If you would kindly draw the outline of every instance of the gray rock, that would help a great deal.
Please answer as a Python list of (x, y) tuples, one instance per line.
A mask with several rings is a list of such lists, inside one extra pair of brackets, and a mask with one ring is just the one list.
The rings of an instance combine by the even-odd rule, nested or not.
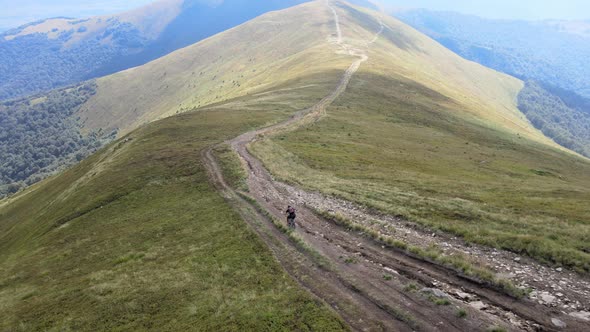
[(455, 292), (455, 293), (460, 299), (465, 300), (469, 300), (473, 297), (469, 294), (464, 292), (458, 291)]
[(422, 288), (420, 292), (433, 295), (434, 297), (441, 298), (446, 298), (448, 297), (446, 293), (438, 289), (430, 288)]
[(549, 304), (553, 303), (556, 299), (556, 297), (551, 295), (548, 293), (542, 293), (540, 296), (540, 298), (544, 303)]
[(469, 303), (469, 305), (478, 310), (483, 310), (487, 309), (487, 305), (481, 301), (475, 301), (477, 302), (473, 302)]
[(590, 321), (590, 312), (585, 311), (582, 311), (578, 312), (573, 312), (569, 314), (569, 315), (573, 317), (578, 318), (585, 321)]
[(559, 328), (566, 328), (567, 326), (568, 325), (564, 322), (556, 318), (552, 318), (551, 321), (553, 324), (555, 326)]

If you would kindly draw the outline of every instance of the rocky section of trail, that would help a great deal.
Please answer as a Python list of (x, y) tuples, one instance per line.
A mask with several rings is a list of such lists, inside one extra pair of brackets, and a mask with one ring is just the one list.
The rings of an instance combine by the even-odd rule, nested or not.
[[(298, 207), (298, 220), (300, 228), (297, 232), (305, 242), (335, 265), (335, 269), (347, 280), (354, 280), (354, 288), (382, 306), (398, 308), (409, 315), (416, 316), (415, 320), (430, 325), (434, 319), (439, 322), (433, 326), (441, 330), (459, 330), (463, 331), (484, 330), (489, 326), (496, 325), (512, 330), (526, 331), (549, 330), (556, 328), (553, 320), (574, 330), (583, 329), (584, 324), (575, 318), (528, 300), (518, 300), (478, 282), (465, 277), (446, 267), (408, 255), (403, 251), (384, 247), (361, 233), (348, 230), (318, 216), (314, 211), (324, 208), (328, 205), (338, 213), (351, 212), (350, 218), (356, 222), (362, 222), (363, 216), (360, 209), (354, 207), (349, 202), (340, 201), (340, 206), (330, 198), (307, 192), (273, 180), (260, 161), (249, 154), (244, 144), (236, 143), (237, 151), (249, 168), (248, 186), (250, 195), (276, 218), (281, 218), (285, 205), (291, 203)], [(443, 305), (447, 303), (457, 310), (468, 310), (470, 319), (475, 319), (480, 325), (468, 327)], [(433, 303), (443, 303), (442, 307), (428, 308)], [(390, 282), (385, 286), (381, 285), (386, 278)], [(421, 314), (425, 311), (429, 311), (427, 318)], [(413, 290), (427, 290), (414, 293)], [(414, 244), (424, 246), (424, 242)], [(422, 302), (425, 298), (430, 301)]]
[[(516, 259), (509, 254), (475, 246), (469, 247), (460, 240), (444, 234), (432, 234), (413, 224), (387, 216), (375, 215), (348, 202), (309, 192), (275, 181), (259, 160), (249, 153), (247, 146), (260, 137), (295, 128), (322, 116), (329, 105), (345, 91), (351, 78), (363, 62), (369, 60), (366, 52), (346, 44), (343, 38), (336, 9), (326, 2), (333, 14), (337, 32), (336, 53), (345, 53), (358, 58), (350, 66), (332, 93), (311, 108), (299, 112), (285, 122), (241, 135), (229, 142), (248, 169), (248, 193), (255, 202), (245, 198), (227, 185), (210, 150), (205, 151), (203, 158), (214, 182), (269, 247), (288, 272), (302, 285), (334, 308), (355, 330), (438, 331), (483, 331), (495, 326), (512, 331), (553, 331), (562, 330), (583, 331), (586, 327), (583, 310), (578, 318), (551, 306), (558, 301), (554, 299), (547, 305), (527, 300), (518, 300), (443, 266), (409, 255), (403, 251), (385, 247), (361, 233), (349, 230), (317, 215), (316, 209), (337, 212), (360, 224), (379, 221), (384, 231), (409, 243), (422, 246), (435, 243), (449, 254), (462, 251), (473, 256), (489, 256), (490, 266), (502, 273), (501, 267), (506, 266), (506, 271), (519, 271), (533, 268), (525, 258)], [(272, 219), (282, 220), (285, 207), (290, 201), (298, 206), (299, 227), (294, 234), (286, 235), (278, 230)], [(576, 291), (562, 294), (581, 310), (585, 309), (581, 299), (586, 298), (583, 279), (576, 279)], [(574, 277), (569, 275), (567, 280), (550, 279), (574, 284)], [(378, 40), (383, 27), (366, 46)], [(556, 270), (545, 276), (559, 278)]]
[(584, 321), (590, 322), (590, 278), (563, 268), (545, 266), (529, 258), (521, 256), (511, 252), (500, 250), (466, 242), (452, 235), (440, 232), (434, 232), (415, 223), (392, 216), (381, 214), (342, 199), (331, 197), (315, 192), (308, 192), (299, 188), (275, 181), (281, 192), (290, 192), (292, 197), (290, 204), (309, 207), (316, 211), (325, 211), (331, 213), (336, 213), (367, 228), (376, 230), (381, 234), (397, 238), (411, 245), (426, 248), (433, 246), (440, 248), (447, 255), (461, 254), (497, 273), (499, 277), (513, 281), (519, 287), (530, 290), (530, 299), (546, 307), (555, 309)]

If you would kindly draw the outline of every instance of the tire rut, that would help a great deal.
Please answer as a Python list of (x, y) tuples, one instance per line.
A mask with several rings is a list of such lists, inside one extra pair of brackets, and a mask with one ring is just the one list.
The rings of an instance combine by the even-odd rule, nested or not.
[[(228, 142), (248, 168), (248, 193), (257, 203), (251, 202), (229, 186), (224, 179), (220, 168), (212, 153), (212, 148), (203, 151), (202, 158), (213, 182), (230, 204), (234, 205), (242, 217), (268, 246), (287, 272), (302, 286), (327, 303), (355, 330), (362, 331), (483, 331), (492, 326), (500, 326), (510, 331), (533, 330), (554, 331), (549, 318), (558, 314), (527, 301), (518, 301), (474, 280), (467, 278), (448, 268), (409, 255), (405, 252), (384, 247), (360, 234), (348, 230), (316, 215), (311, 208), (300, 207), (298, 212), (299, 228), (295, 233), (307, 247), (302, 247), (293, 237), (280, 231), (271, 218), (282, 219), (284, 205), (296, 199), (286, 185), (277, 183), (259, 160), (248, 151), (248, 145), (261, 137), (297, 128), (322, 117), (327, 109), (346, 89), (351, 79), (362, 63), (370, 59), (364, 50), (356, 49), (344, 42), (336, 9), (327, 0), (326, 5), (333, 14), (338, 37), (335, 44), (351, 56), (357, 57), (345, 72), (333, 91), (312, 107), (298, 112), (283, 123), (245, 133)], [(419, 288), (456, 289), (463, 290), (481, 299), (499, 310), (491, 312), (474, 309), (457, 299), (447, 295), (445, 299), (449, 305), (436, 305), (432, 298), (418, 291), (408, 290), (407, 286), (414, 283), (419, 284)], [(457, 318), (458, 307), (468, 312), (468, 319)], [(381, 23), (381, 28), (367, 46), (377, 41), (385, 26)], [(314, 253), (329, 261), (328, 267), (322, 266)], [(570, 326), (576, 329), (576, 322), (560, 316)]]

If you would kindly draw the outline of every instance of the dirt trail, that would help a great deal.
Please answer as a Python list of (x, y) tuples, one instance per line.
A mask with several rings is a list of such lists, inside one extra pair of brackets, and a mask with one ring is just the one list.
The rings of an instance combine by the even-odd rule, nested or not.
[[(405, 252), (384, 247), (360, 234), (350, 231), (316, 215), (310, 207), (298, 206), (298, 228), (296, 235), (304, 244), (299, 243), (278, 229), (271, 218), (283, 220), (285, 205), (289, 202), (302, 202), (302, 196), (314, 195), (275, 181), (259, 160), (249, 153), (246, 146), (261, 136), (294, 129), (325, 114), (326, 108), (345, 91), (353, 75), (368, 58), (367, 52), (346, 44), (343, 38), (337, 11), (330, 3), (325, 2), (334, 16), (337, 52), (344, 52), (356, 58), (346, 71), (333, 91), (311, 108), (298, 112), (285, 122), (241, 135), (229, 142), (248, 168), (248, 193), (257, 203), (252, 202), (228, 186), (210, 149), (203, 152), (203, 159), (212, 179), (228, 201), (237, 208), (241, 215), (266, 243), (283, 266), (301, 285), (330, 305), (355, 330), (390, 331), (485, 331), (491, 326), (499, 326), (511, 331), (549, 331), (558, 330), (552, 319), (565, 323), (568, 330), (582, 331), (588, 326), (559, 312), (530, 301), (516, 300), (477, 281), (465, 277), (448, 268), (409, 255)], [(381, 23), (381, 28), (367, 46), (377, 41), (384, 27)], [(465, 311), (467, 318), (457, 317), (460, 309)]]

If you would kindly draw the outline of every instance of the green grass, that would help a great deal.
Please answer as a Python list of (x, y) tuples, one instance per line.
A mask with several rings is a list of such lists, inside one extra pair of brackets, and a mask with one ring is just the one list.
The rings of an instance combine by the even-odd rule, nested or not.
[[(279, 220), (267, 210), (263, 207), (252, 197), (242, 192), (238, 192), (238, 195), (248, 202), (256, 211), (260, 213), (274, 224), (275, 227), (283, 233), (287, 235), (290, 241), (295, 244), (300, 251), (305, 252), (311, 256), (314, 261), (319, 267), (327, 270), (332, 268), (329, 261), (316, 250), (310, 246), (299, 236), (292, 229), (288, 227), (286, 223)], [(229, 170), (221, 170), (225, 173)]]
[(459, 318), (466, 318), (467, 316), (468, 315), (466, 310), (461, 308), (456, 311), (456, 316)]
[(344, 259), (344, 263), (347, 264), (357, 264), (358, 262), (357, 258), (353, 257), (348, 257)]
[[(574, 268), (581, 272), (590, 272), (590, 163), (586, 160), (536, 142), (490, 127), (474, 118), (452, 111), (445, 98), (419, 85), (401, 78), (397, 80), (363, 73), (354, 77), (348, 90), (328, 112), (328, 116), (321, 121), (255, 144), (252, 148), (274, 175), (283, 180), (339, 197), (440, 230), (455, 234), (469, 241), (525, 254), (551, 264), (558, 264)], [(408, 98), (404, 95), (408, 89), (418, 91)], [(387, 87), (405, 85), (402, 90)], [(542, 174), (530, 170), (543, 170)]]
[(387, 246), (403, 250), (420, 258), (438, 263), (456, 270), (466, 276), (477, 278), (482, 282), (497, 288), (510, 296), (517, 298), (522, 298), (528, 295), (529, 290), (522, 289), (514, 285), (510, 280), (498, 278), (494, 272), (487, 268), (480, 266), (464, 255), (445, 255), (441, 249), (434, 245), (424, 248), (418, 246), (410, 245), (393, 237), (384, 235), (375, 230), (354, 222), (341, 215), (324, 211), (314, 210), (315, 213), (324, 218), (331, 220), (337, 224), (358, 232), (363, 232), (366, 236)]
[(451, 303), (448, 299), (442, 299), (433, 297), (429, 297), (429, 300), (433, 302), (434, 304), (443, 306), (448, 305), (452, 304)]
[(267, 248), (216, 191), (209, 181), (200, 157), (200, 150), (252, 128), (285, 116), (285, 111), (260, 111), (242, 112), (214, 110), (182, 115), (155, 123), (132, 133), (128, 142), (119, 141), (64, 173), (35, 186), (0, 205), (0, 306), (1, 313), (0, 330), (22, 331), (73, 330), (215, 330), (234, 331), (255, 330), (266, 331), (285, 330), (318, 331), (347, 329), (342, 321), (331, 310), (304, 291), (283, 271)]
[(487, 332), (506, 332), (506, 329), (505, 329), (501, 327), (495, 326), (491, 326), (493, 327), (489, 327), (486, 331)]
[(412, 282), (408, 284), (404, 287), (404, 290), (408, 292), (412, 292), (418, 290), (418, 285), (414, 282)]
[(214, 148), (213, 151), (221, 169), (222, 169), (224, 178), (227, 182), (228, 185), (237, 190), (248, 192), (247, 179), (247, 174), (237, 154), (231, 148), (228, 144), (223, 144)]
[[(334, 55), (334, 47), (326, 41), (326, 37), (332, 34), (334, 30), (329, 10), (323, 3), (311, 2), (304, 5), (282, 11), (270, 12), (234, 28), (136, 68), (97, 79), (98, 90), (96, 95), (82, 107), (81, 117), (85, 128), (91, 130), (119, 128), (119, 132), (125, 134), (144, 123), (190, 110), (229, 101), (236, 98), (264, 93), (271, 89), (277, 91), (287, 82), (291, 82), (284, 93), (296, 93), (298, 89), (318, 83), (305, 78), (313, 75), (318, 82), (332, 77), (319, 75), (334, 70), (342, 73), (350, 64), (350, 56)], [(268, 94), (262, 97), (273, 98)], [(317, 92), (322, 93), (321, 87)]]
[(396, 319), (402, 322), (404, 322), (415, 331), (421, 330), (421, 326), (414, 316), (413, 316), (408, 312), (403, 310), (396, 307), (390, 307), (386, 305), (384, 305), (386, 310)]

